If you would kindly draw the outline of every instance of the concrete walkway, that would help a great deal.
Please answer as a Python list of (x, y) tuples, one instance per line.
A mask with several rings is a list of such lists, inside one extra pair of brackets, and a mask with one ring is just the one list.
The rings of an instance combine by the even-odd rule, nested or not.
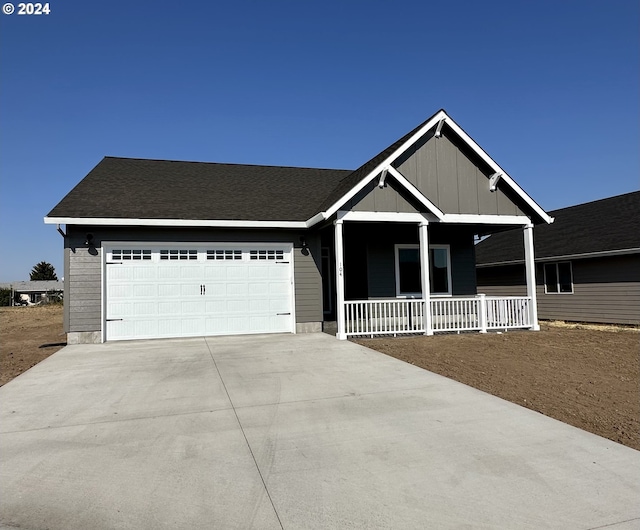
[(49, 529), (186, 529), (495, 528), (622, 529), (640, 528), (640, 453), (360, 346), (321, 334), (152, 341), (68, 346), (0, 389), (1, 474), (0, 479), (0, 528)]

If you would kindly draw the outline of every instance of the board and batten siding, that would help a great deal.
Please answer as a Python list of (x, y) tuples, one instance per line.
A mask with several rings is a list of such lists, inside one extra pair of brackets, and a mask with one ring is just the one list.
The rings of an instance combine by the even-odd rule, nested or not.
[[(636, 325), (640, 324), (640, 255), (623, 256), (559, 261), (571, 261), (573, 278), (573, 293), (545, 293), (543, 263), (538, 263), (536, 267), (537, 298), (538, 314), (540, 319), (547, 320)], [(508, 265), (477, 268), (478, 292), (492, 296), (526, 296), (526, 287), (524, 277), (524, 265)]]
[[(226, 243), (231, 242), (294, 243), (294, 273), (295, 319), (296, 323), (322, 322), (323, 317), (319, 238), (316, 234), (304, 233), (310, 251), (306, 257), (301, 251), (300, 237), (304, 232), (297, 231), (257, 230), (242, 231), (203, 229), (172, 229), (108, 227), (85, 227), (68, 225), (65, 241), (65, 332), (70, 333), (102, 332), (102, 241), (161, 242)], [(87, 233), (93, 233), (95, 248), (89, 249), (84, 243)]]
[(489, 190), (490, 169), (483, 163), (467, 148), (458, 141), (454, 142), (448, 138), (446, 125), (440, 138), (428, 134), (399, 158), (394, 165), (403, 176), (413, 184), (434, 204), (445, 213), (460, 214), (505, 215), (525, 215), (509, 195), (507, 189), (499, 183), (495, 192)]

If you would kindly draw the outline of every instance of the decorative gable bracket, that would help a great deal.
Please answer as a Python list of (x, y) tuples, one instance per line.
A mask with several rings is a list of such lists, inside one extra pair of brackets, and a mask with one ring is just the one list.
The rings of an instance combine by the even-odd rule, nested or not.
[(491, 192), (495, 192), (497, 188), (497, 185), (499, 181), (502, 176), (502, 172), (496, 172), (490, 176), (489, 183), (489, 191)]

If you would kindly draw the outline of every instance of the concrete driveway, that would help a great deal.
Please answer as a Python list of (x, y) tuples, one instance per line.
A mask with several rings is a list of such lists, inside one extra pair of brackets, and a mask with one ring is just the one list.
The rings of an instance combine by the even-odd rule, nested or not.
[(640, 453), (368, 349), (321, 334), (303, 334), (117, 343), (69, 346), (1, 388), (1, 442), (0, 527), (33, 529), (252, 528), (498, 528), (627, 529), (640, 528)]

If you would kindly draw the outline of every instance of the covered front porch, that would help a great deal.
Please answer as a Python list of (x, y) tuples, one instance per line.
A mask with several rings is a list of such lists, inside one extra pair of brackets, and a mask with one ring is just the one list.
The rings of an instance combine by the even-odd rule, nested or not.
[[(331, 232), (336, 267), (330, 274), (335, 281), (335, 317), (338, 337), (420, 334), (430, 335), (441, 332), (475, 331), (483, 333), (493, 330), (526, 329), (538, 330), (532, 226), (528, 218), (520, 216), (449, 216), (448, 222), (424, 213), (394, 213), (339, 211)], [(474, 237), (513, 227), (522, 227), (526, 266), (527, 296), (486, 296), (476, 291)]]

